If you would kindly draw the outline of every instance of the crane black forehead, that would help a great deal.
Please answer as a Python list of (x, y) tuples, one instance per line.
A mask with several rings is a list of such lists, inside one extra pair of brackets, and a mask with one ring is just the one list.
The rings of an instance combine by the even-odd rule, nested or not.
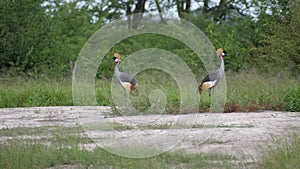
[(117, 57), (113, 57), (113, 60), (117, 59)]

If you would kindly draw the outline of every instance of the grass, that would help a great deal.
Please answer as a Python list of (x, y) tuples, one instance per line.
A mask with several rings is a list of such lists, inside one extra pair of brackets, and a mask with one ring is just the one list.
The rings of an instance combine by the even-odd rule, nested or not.
[(61, 105), (68, 106), (73, 105), (72, 98), (72, 93), (71, 82), (67, 80), (63, 79), (47, 79), (35, 80), (23, 78), (11, 78), (7, 79), (1, 80), (0, 89), (1, 87), (0, 94), (0, 108), (11, 107), (24, 107), (47, 106), (54, 106)]
[(273, 142), (276, 145), (271, 146), (267, 149), (266, 150), (261, 162), (257, 167), (257, 168), (264, 169), (293, 169), (300, 168), (300, 136), (296, 134), (295, 133), (292, 137), (288, 138), (290, 140), (282, 140), (274, 139)]
[(269, 77), (266, 75), (259, 75), (255, 72), (251, 72), (238, 74), (236, 73), (232, 73), (226, 76), (227, 80), (227, 98), (226, 111), (230, 112), (231, 111), (245, 111), (268, 110), (273, 110), (296, 111), (300, 111), (300, 109), (296, 105), (300, 98), (299, 89), (300, 91), (299, 82), (295, 79), (291, 78), (287, 75), (282, 77)]
[(83, 150), (77, 147), (63, 148), (48, 146), (42, 144), (22, 143), (15, 143), (9, 146), (5, 145), (0, 145), (0, 167), (8, 169), (37, 168), (58, 167), (62, 165), (77, 166), (82, 166), (82, 168), (134, 168), (132, 169), (139, 168), (168, 168), (172, 167), (197, 169), (198, 168), (230, 168), (228, 163), (227, 165), (225, 161), (231, 159), (231, 157), (218, 155), (187, 155), (181, 152), (165, 153), (158, 156), (141, 159), (131, 159), (111, 154), (100, 148), (97, 148), (92, 151)]
[[(226, 75), (227, 89), (226, 102), (224, 112), (242, 112), (266, 110), (300, 111), (300, 85), (300, 81), (287, 75), (280, 75), (283, 77), (270, 77), (258, 74), (254, 71), (250, 72), (234, 73), (228, 71)], [(68, 106), (73, 105), (72, 96), (72, 84), (70, 79), (45, 79), (35, 80), (23, 78), (8, 78), (0, 81), (0, 108), (13, 107), (48, 106)], [(181, 96), (179, 88), (175, 80), (167, 74), (153, 69), (150, 73), (141, 73), (137, 75), (139, 95), (130, 95), (130, 99), (132, 104), (137, 111), (131, 111), (127, 115), (146, 114), (167, 114), (188, 113), (193, 110), (180, 110), (181, 106)], [(111, 86), (111, 81), (96, 80), (96, 95), (97, 105), (114, 106), (112, 95), (111, 87), (115, 88), (120, 86)], [(211, 101), (208, 92), (203, 92), (198, 103), (200, 112), (210, 111)], [(196, 103), (186, 101), (184, 106), (189, 107), (193, 107)], [(123, 95), (123, 90), (118, 91)]]
[[(233, 157), (219, 154), (188, 154), (179, 151), (173, 152), (166, 152), (156, 156), (145, 158), (128, 158), (119, 156), (111, 153), (99, 147), (91, 151), (80, 148), (79, 143), (89, 143), (90, 141), (82, 136), (82, 130), (78, 127), (62, 127), (54, 126), (47, 129), (47, 127), (28, 128), (0, 129), (0, 136), (12, 136), (13, 139), (5, 141), (1, 141), (0, 146), (0, 168), (12, 169), (33, 168), (61, 167), (63, 164), (71, 167), (90, 168), (163, 168), (189, 168), (193, 169), (204, 168), (231, 168), (230, 161), (235, 159)], [(17, 135), (31, 135), (33, 136), (41, 132), (49, 137), (45, 140), (41, 139), (18, 139)]]

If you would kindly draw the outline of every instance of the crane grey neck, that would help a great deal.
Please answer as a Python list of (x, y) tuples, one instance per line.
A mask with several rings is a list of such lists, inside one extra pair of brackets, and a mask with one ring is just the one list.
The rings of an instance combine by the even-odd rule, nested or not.
[(118, 62), (115, 66), (114, 70), (115, 74), (116, 76), (117, 74), (117, 78), (118, 76), (120, 73), (120, 72), (118, 67), (120, 62)]
[(224, 69), (225, 65), (224, 67), (224, 61), (222, 57), (220, 57), (221, 61), (221, 64), (219, 69), (220, 77), (223, 77), (224, 75)]

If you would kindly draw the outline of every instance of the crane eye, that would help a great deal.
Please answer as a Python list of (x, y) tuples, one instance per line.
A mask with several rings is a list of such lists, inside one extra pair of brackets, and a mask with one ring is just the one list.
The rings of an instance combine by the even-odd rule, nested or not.
[(225, 51), (223, 51), (222, 54), (222, 56), (226, 56), (227, 55)]
[(113, 57), (113, 61), (116, 62), (120, 61), (119, 60), (117, 57)]

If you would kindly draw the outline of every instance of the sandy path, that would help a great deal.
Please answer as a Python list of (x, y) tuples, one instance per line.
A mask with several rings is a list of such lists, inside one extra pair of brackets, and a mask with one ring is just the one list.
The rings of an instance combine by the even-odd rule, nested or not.
[[(141, 146), (149, 145), (159, 151), (153, 153), (159, 153), (169, 150), (171, 151), (182, 150), (189, 153), (224, 153), (235, 157), (244, 164), (251, 163), (259, 160), (264, 146), (273, 144), (274, 138), (279, 139), (286, 139), (287, 136), (295, 132), (300, 134), (300, 112), (277, 112), (271, 111), (244, 113), (208, 113), (181, 115), (150, 115), (122, 117), (124, 116), (112, 117), (110, 107), (35, 107), (33, 108), (16, 108), (0, 109), (0, 129), (20, 127), (55, 126), (74, 126), (80, 124), (86, 131), (87, 135), (102, 147), (107, 147), (108, 150), (118, 154), (123, 155), (116, 147), (122, 147), (130, 145)], [(125, 155), (130, 157), (134, 154), (140, 156), (148, 156), (156, 154), (146, 154), (139, 154), (140, 152), (133, 152)], [(116, 131), (111, 129), (110, 124), (121, 126), (121, 130)], [(91, 149), (97, 144), (84, 145), (84, 147)], [(126, 126), (128, 130), (123, 127)]]

